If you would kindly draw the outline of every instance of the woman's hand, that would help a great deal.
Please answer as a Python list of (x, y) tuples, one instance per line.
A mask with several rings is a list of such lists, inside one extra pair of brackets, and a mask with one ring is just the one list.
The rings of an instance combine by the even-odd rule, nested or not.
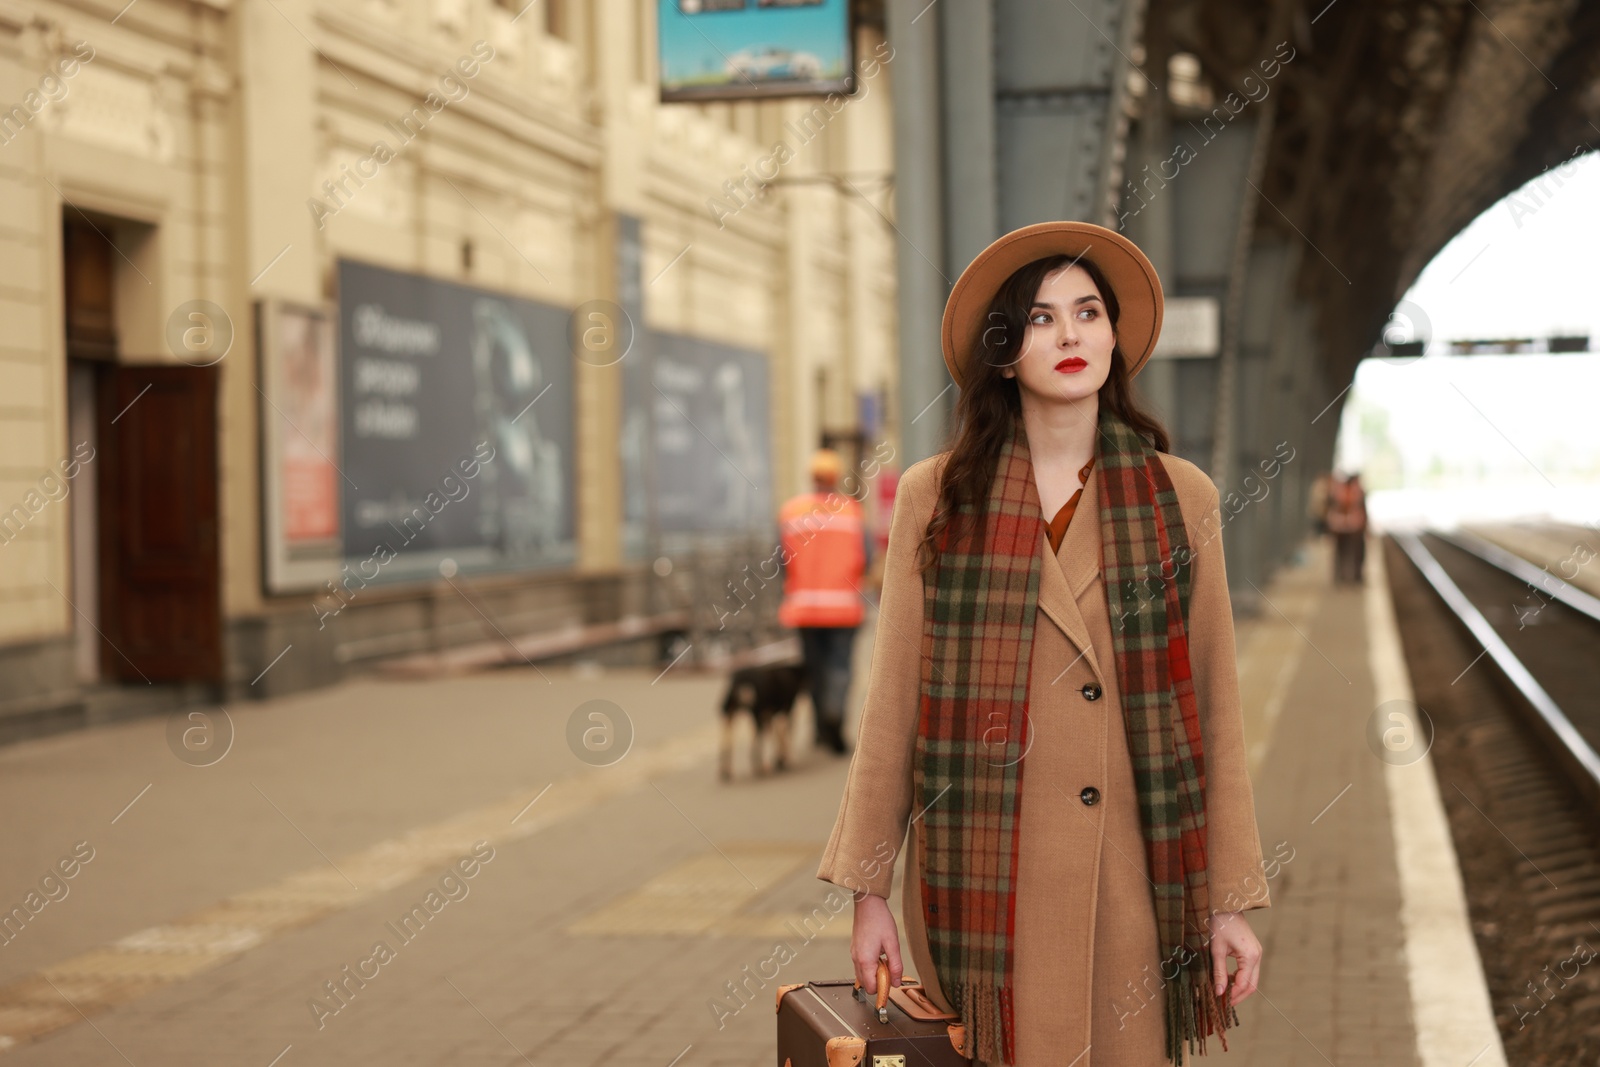
[(1220, 996), (1227, 987), (1227, 958), (1232, 955), (1237, 961), (1230, 1003), (1236, 1005), (1256, 991), (1258, 985), (1262, 948), (1241, 912), (1217, 912), (1210, 917), (1211, 947), (1216, 993)]
[(897, 927), (887, 901), (884, 897), (869, 893), (855, 902), (851, 949), (856, 981), (867, 994), (877, 995), (877, 971), (880, 953), (888, 955), (891, 986), (900, 986), (903, 972)]

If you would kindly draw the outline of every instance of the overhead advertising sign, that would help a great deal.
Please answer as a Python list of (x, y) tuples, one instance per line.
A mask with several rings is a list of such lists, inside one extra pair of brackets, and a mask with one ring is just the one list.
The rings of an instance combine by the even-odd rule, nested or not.
[(339, 297), (342, 525), (345, 569), (365, 582), (436, 579), (446, 558), (466, 573), (565, 567), (575, 562), (573, 360), (569, 345), (569, 310), (535, 301), (341, 259), (338, 265)]
[(854, 56), (848, 0), (659, 0), (658, 35), (662, 102), (766, 98), (782, 96), (849, 94), (854, 90)]

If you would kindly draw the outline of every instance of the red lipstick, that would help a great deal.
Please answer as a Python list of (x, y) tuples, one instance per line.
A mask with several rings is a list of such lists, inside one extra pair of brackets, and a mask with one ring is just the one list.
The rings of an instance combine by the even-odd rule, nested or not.
[(1074, 373), (1085, 369), (1088, 365), (1084, 359), (1077, 357), (1068, 357), (1058, 362), (1055, 366), (1055, 370), (1067, 373)]

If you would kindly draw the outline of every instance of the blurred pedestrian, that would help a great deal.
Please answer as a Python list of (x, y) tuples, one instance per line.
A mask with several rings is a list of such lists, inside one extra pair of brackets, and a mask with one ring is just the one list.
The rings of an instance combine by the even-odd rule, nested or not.
[(785, 581), (778, 622), (799, 632), (815, 721), (815, 743), (843, 756), (850, 751), (843, 735), (854, 641), (864, 614), (861, 580), (870, 560), (870, 546), (860, 504), (837, 490), (843, 463), (835, 450), (819, 448), (809, 464), (814, 491), (793, 497), (782, 506), (779, 518)]
[(1320, 537), (1328, 533), (1327, 519), (1332, 472), (1324, 472), (1317, 475), (1310, 487), (1307, 510), (1315, 534)]
[(1326, 523), (1335, 540), (1334, 563), (1334, 583), (1359, 584), (1362, 580), (1365, 550), (1367, 519), (1364, 490), (1358, 472), (1336, 480), (1330, 485), (1329, 504)]

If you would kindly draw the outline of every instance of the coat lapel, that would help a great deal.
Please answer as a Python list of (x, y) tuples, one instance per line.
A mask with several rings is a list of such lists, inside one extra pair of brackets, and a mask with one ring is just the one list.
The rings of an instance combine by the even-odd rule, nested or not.
[(1038, 606), (1063, 632), (1098, 676), (1102, 676), (1077, 599), (1100, 572), (1100, 520), (1098, 502), (1099, 464), (1092, 469), (1058, 553), (1051, 553), (1048, 536), (1041, 537), (1040, 550), (1046, 558), (1041, 566)]

